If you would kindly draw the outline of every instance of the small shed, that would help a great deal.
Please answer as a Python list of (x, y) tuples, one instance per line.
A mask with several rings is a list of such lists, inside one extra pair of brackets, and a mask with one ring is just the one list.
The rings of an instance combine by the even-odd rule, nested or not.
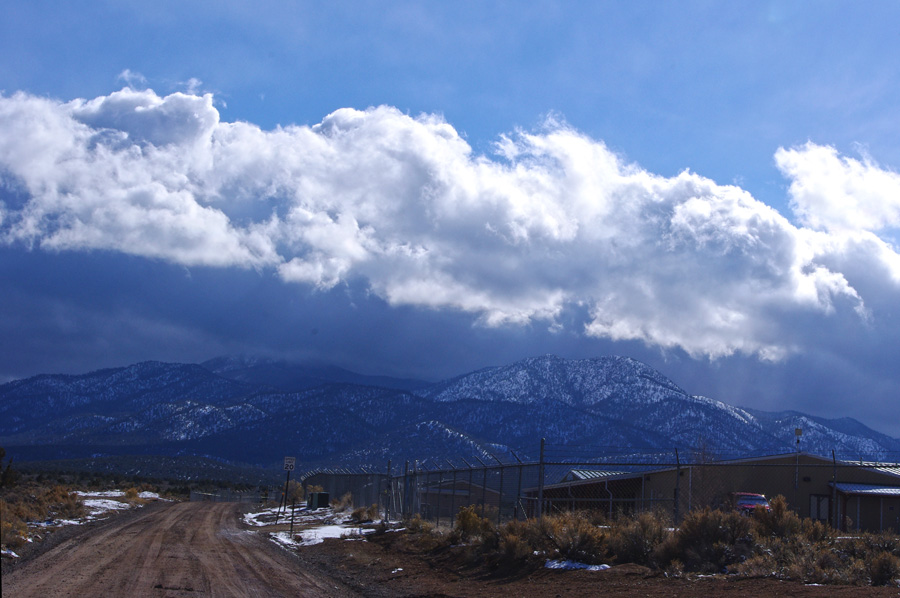
[(315, 509), (328, 507), (330, 499), (329, 493), (325, 492), (313, 492), (308, 495), (307, 502), (307, 509)]

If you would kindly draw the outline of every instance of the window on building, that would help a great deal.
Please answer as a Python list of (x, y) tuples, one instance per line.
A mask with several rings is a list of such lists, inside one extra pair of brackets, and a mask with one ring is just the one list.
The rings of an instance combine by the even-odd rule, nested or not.
[(829, 521), (830, 515), (830, 495), (818, 495), (814, 494), (810, 496), (810, 518), (825, 522)]

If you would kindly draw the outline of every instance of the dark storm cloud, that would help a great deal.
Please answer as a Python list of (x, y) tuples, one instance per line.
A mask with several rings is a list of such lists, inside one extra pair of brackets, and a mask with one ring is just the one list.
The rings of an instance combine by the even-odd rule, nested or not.
[[(312, 127), (289, 127), (266, 131), (248, 123), (221, 123), (212, 96), (127, 89), (106, 96), (64, 103), (18, 93), (0, 100), (0, 238), (3, 242), (5, 376), (34, 372), (42, 356), (58, 364), (126, 362), (144, 358), (199, 360), (218, 353), (239, 351), (322, 358), (359, 369), (432, 378), (538, 353), (578, 354), (614, 351), (646, 359), (656, 366), (683, 361), (686, 372), (707, 358), (722, 371), (784, 372), (773, 364), (789, 364), (799, 372), (842, 372), (842, 381), (870, 379), (868, 409), (885, 404), (897, 377), (884, 358), (898, 349), (895, 308), (900, 298), (900, 257), (890, 242), (900, 220), (900, 177), (867, 158), (856, 160), (814, 144), (776, 152), (799, 223), (792, 222), (739, 187), (720, 184), (689, 171), (665, 178), (628, 163), (603, 145), (558, 122), (498, 139), (493, 156), (476, 155), (454, 128), (434, 114), (411, 117), (389, 107), (337, 110)], [(798, 385), (798, 405), (829, 385), (786, 377), (783, 384)], [(899, 422), (898, 405), (884, 407)]]

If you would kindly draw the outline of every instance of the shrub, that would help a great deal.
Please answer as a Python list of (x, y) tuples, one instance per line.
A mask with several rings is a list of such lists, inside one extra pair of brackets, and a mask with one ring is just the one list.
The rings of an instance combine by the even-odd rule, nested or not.
[(43, 493), (39, 500), (46, 504), (55, 504), (60, 503), (66, 500), (70, 493), (69, 488), (59, 485), (55, 485), (47, 491)]
[(57, 516), (67, 519), (74, 519), (82, 517), (86, 514), (83, 501), (76, 493), (69, 493), (64, 499), (55, 505), (54, 505)]
[(887, 532), (869, 533), (863, 535), (862, 539), (866, 547), (873, 552), (882, 552), (891, 553), (896, 556), (900, 556), (900, 536)]
[(344, 512), (352, 506), (352, 496), (350, 492), (346, 492), (342, 497), (333, 499), (329, 502), (334, 511), (339, 512)]
[(367, 516), (368, 508), (366, 507), (358, 507), (353, 510), (350, 516), (351, 520), (357, 523), (368, 522), (372, 520)]
[(770, 501), (771, 510), (767, 511), (758, 507), (752, 518), (754, 522), (754, 530), (759, 538), (769, 538), (773, 537), (784, 538), (798, 534), (801, 529), (801, 522), (799, 517), (788, 508), (788, 503), (784, 496), (779, 495)]
[(679, 578), (684, 576), (684, 565), (680, 560), (676, 558), (670, 562), (664, 571), (665, 576), (673, 578)]
[(516, 521), (512, 521), (501, 528), (499, 532), (498, 547), (499, 556), (501, 561), (507, 563), (516, 563), (525, 561), (531, 559), (534, 552), (534, 548), (528, 540), (528, 524)]
[(657, 560), (664, 565), (677, 558), (683, 563), (686, 570), (710, 573), (721, 572), (729, 566), (744, 560), (752, 553), (751, 523), (749, 519), (736, 512), (724, 512), (708, 508), (690, 512), (675, 533), (661, 543), (656, 553)]
[(287, 486), (286, 502), (291, 504), (302, 502), (304, 497), (304, 491), (301, 483), (295, 480), (290, 480)]
[(830, 583), (846, 583), (843, 578), (844, 563), (840, 556), (823, 543), (813, 544), (802, 541), (800, 537), (789, 540), (773, 540), (777, 542), (783, 544), (787, 547), (782, 553), (784, 567), (781, 570), (779, 576), (804, 582), (821, 584)]
[(849, 564), (845, 565), (838, 583), (842, 583), (852, 585), (866, 585), (870, 583), (867, 569), (864, 561), (860, 559), (852, 559)]
[(369, 507), (360, 507), (353, 510), (350, 516), (351, 520), (358, 523), (372, 522), (378, 517), (378, 506), (374, 504)]
[(834, 543), (836, 536), (836, 532), (830, 525), (810, 519), (804, 519), (801, 524), (801, 535), (807, 542), (814, 543), (824, 543), (830, 545)]
[(126, 489), (124, 495), (126, 501), (130, 504), (144, 504), (148, 501), (140, 497), (140, 489), (137, 487), (131, 487)]
[(866, 568), (872, 584), (876, 586), (893, 585), (894, 581), (900, 577), (900, 559), (888, 552), (881, 552), (872, 558), (866, 561)]
[(647, 512), (633, 517), (621, 517), (612, 526), (607, 541), (609, 549), (618, 563), (636, 563), (649, 566), (654, 564), (654, 555), (658, 548), (670, 535), (666, 521), (656, 514)]
[(405, 526), (409, 534), (432, 534), (434, 531), (434, 525), (421, 517), (417, 512), (414, 516), (405, 521)]
[(475, 505), (460, 508), (457, 514), (454, 529), (454, 539), (464, 543), (474, 539), (484, 540), (488, 536), (496, 535), (497, 530), (492, 521), (484, 517), (479, 516)]
[(16, 548), (25, 544), (28, 536), (27, 527), (20, 517), (18, 517), (4, 500), (0, 499), (0, 544), (12, 548)]
[(9, 461), (5, 468), (1, 467), (6, 453), (4, 448), (0, 446), (0, 469), (2, 469), (2, 473), (0, 473), (0, 488), (10, 488), (16, 485), (19, 478), (19, 473), (12, 468), (12, 457)]
[(567, 512), (556, 515), (544, 517), (537, 525), (539, 531), (545, 542), (559, 557), (589, 564), (599, 564), (606, 558), (606, 534), (591, 523), (589, 519), (585, 514), (578, 512)]
[(751, 578), (780, 577), (779, 572), (780, 567), (773, 555), (769, 553), (763, 553), (751, 557), (736, 566), (735, 571), (742, 576)]

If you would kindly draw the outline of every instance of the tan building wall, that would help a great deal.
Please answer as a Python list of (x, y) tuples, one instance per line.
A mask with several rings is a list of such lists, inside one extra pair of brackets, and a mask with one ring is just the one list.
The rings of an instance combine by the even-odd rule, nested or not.
[[(834, 463), (827, 458), (801, 453), (728, 462), (720, 462), (607, 477), (601, 480), (585, 480), (551, 485), (544, 488), (545, 509), (558, 510), (570, 508), (607, 510), (611, 513), (639, 511), (662, 508), (682, 516), (689, 511), (706, 507), (723, 508), (727, 506), (729, 492), (750, 492), (764, 494), (770, 499), (780, 495), (784, 496), (790, 508), (801, 517), (826, 521), (843, 529), (876, 531), (892, 529), (900, 532), (900, 496), (858, 496), (847, 492), (835, 491), (832, 482), (900, 488), (900, 475), (893, 475), (864, 464)], [(535, 489), (529, 489), (529, 496), (536, 496)]]

